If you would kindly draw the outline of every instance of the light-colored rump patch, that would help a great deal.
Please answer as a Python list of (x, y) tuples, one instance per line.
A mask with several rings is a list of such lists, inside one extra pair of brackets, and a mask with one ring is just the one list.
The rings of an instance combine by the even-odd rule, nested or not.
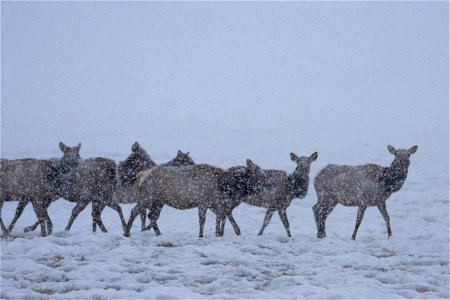
[(150, 169), (138, 172), (136, 176), (139, 181), (139, 185), (141, 185), (149, 175), (151, 175), (157, 168), (158, 170), (158, 166), (155, 166)]

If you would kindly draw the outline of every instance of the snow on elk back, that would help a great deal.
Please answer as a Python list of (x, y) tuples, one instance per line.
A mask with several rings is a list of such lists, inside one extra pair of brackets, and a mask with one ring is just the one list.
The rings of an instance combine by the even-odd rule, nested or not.
[(393, 192), (399, 191), (406, 179), (410, 162), (410, 155), (414, 154), (417, 150), (419, 146), (414, 146), (409, 149), (396, 149), (389, 145), (387, 150), (396, 157), (389, 167), (384, 167), (374, 164), (368, 164), (360, 166), (337, 165), (331, 164), (327, 166), (319, 172), (315, 178), (315, 188), (318, 198), (318, 202), (313, 206), (313, 210), (317, 228), (317, 237), (322, 238), (326, 236), (325, 223), (327, 217), (338, 203), (347, 206), (358, 206), (358, 211), (355, 228), (352, 237), (354, 241), (365, 211), (368, 206), (377, 206), (386, 223), (388, 236), (391, 236), (390, 220), (386, 207), (386, 201)]

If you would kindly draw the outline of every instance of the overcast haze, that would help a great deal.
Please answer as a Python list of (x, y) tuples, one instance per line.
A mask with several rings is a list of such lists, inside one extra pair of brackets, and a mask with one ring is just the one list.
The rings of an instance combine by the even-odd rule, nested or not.
[(121, 158), (135, 140), (140, 141), (155, 158), (172, 155), (178, 148), (188, 150), (201, 161), (218, 163), (227, 155), (240, 162), (247, 156), (259, 158), (271, 155), (289, 162), (287, 155), (291, 151), (340, 152), (339, 158), (360, 151), (384, 152), (387, 144), (403, 147), (421, 144), (420, 151), (447, 159), (448, 145), (448, 3), (409, 2), (405, 3), (384, 2), (260, 3), (239, 3), (80, 2), (2, 2), (2, 67), (1, 142), (2, 156), (10, 158), (60, 156), (57, 144), (61, 139), (71, 146), (81, 140), (84, 157), (98, 155)]

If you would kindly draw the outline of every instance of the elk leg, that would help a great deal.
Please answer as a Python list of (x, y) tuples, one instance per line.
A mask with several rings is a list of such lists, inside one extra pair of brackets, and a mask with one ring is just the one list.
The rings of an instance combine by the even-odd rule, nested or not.
[[(160, 215), (160, 213), (163, 207), (163, 205), (158, 205), (154, 203), (148, 208), (149, 210), (149, 212), (147, 216), (150, 221), (150, 224), (144, 227), (142, 231), (147, 231), (152, 229), (153, 225), (151, 224), (151, 220), (158, 220)], [(145, 212), (144, 214), (144, 221), (145, 219)], [(141, 221), (142, 219), (142, 213), (141, 215)], [(160, 231), (159, 234), (157, 235), (160, 235)], [(145, 220), (144, 223), (145, 225)]]
[(388, 237), (388, 238), (392, 236), (392, 234), (390, 224), (390, 219), (386, 208), (386, 204), (384, 203), (383, 203), (379, 205), (378, 208), (385, 221), (387, 229)]
[[(145, 226), (146, 218), (146, 213), (145, 211), (140, 213), (141, 225), (141, 231), (150, 230)], [(149, 220), (150, 218), (150, 217), (149, 215)], [(150, 214), (150, 212), (148, 213)]]
[(226, 212), (226, 215), (233, 227), (234, 231), (236, 235), (240, 235), (241, 234), (240, 229), (237, 223), (233, 217), (232, 214), (231, 210), (230, 212)]
[(223, 236), (224, 232), (224, 228), (226, 219), (226, 217), (218, 214), (216, 216), (216, 236)]
[[(19, 200), (18, 206), (17, 206), (14, 218), (13, 219), (7, 230), (7, 232), (11, 232), (15, 224), (21, 215), (24, 209), (28, 203), (29, 201), (29, 199), (21, 197)], [(38, 220), (36, 223), (36, 226), (40, 224)]]
[(320, 223), (319, 225), (321, 229), (321, 236), (318, 235), (319, 238), (322, 238), (326, 236), (326, 230), (325, 223), (328, 216), (333, 210), (337, 204), (338, 203), (329, 203), (323, 207), (318, 218)]
[(268, 209), (266, 212), (266, 213), (263, 224), (258, 234), (258, 236), (262, 235), (266, 227), (270, 222), (272, 216), (275, 211), (276, 210)]
[(4, 236), (7, 236), (8, 234), (8, 232), (5, 226), (1, 217), (0, 215), (0, 223), (1, 229), (2, 231)]
[(96, 228), (95, 224), (97, 224), (100, 228), (102, 232), (107, 232), (107, 230), (104, 225), (101, 219), (101, 214), (105, 206), (105, 204), (96, 203), (94, 200), (92, 203), (92, 208), (93, 228), (93, 232), (97, 231), (96, 230)]
[(203, 238), (204, 224), (205, 226), (206, 217), (207, 207), (200, 207), (199, 205), (198, 209), (199, 217), (199, 223), (200, 227), (199, 234), (199, 238)]
[(45, 215), (46, 213), (47, 227), (48, 235), (51, 235), (53, 230), (53, 224), (48, 214), (48, 211), (46, 211)]
[[(111, 208), (118, 212), (122, 225), (123, 230), (126, 226), (127, 225), (123, 215), (122, 209), (119, 204), (115, 202), (110, 202), (112, 203), (106, 204)], [(145, 225), (145, 221), (144, 219), (144, 223)], [(145, 212), (144, 215), (145, 217)]]
[(359, 206), (358, 211), (356, 222), (355, 228), (352, 236), (352, 240), (355, 240), (357, 232), (363, 218), (366, 208), (366, 206)]
[[(28, 232), (33, 231), (36, 229), (39, 224), (39, 221), (36, 221), (35, 223), (30, 226), (24, 228), (24, 232)], [(47, 219), (48, 232), (49, 230), (48, 234), (51, 234), (53, 226), (53, 225), (49, 217)], [(43, 205), (46, 211), (48, 212), (48, 206), (49, 208), (51, 201), (52, 200), (48, 200), (43, 202)], [(47, 217), (48, 215), (48, 213), (47, 212)], [(19, 204), (20, 206), (20, 203)], [(23, 211), (23, 208), (22, 209)]]
[(145, 212), (145, 207), (139, 203), (132, 209), (129, 220), (123, 234), (125, 237), (129, 237), (130, 235), (130, 233), (131, 227), (134, 221), (138, 214), (139, 214), (142, 212), (146, 213)]
[(317, 202), (313, 207), (314, 219), (316, 222), (317, 232), (317, 236), (318, 238), (322, 238), (325, 237), (325, 229), (323, 225), (322, 227), (322, 221), (321, 214), (322, 214), (320, 205), (318, 200)]
[(47, 229), (47, 234), (49, 235), (52, 233), (53, 229), (53, 224), (48, 214), (48, 212), (47, 208), (48, 208), (50, 204), (50, 200), (48, 201), (44, 201), (42, 205), (43, 205), (42, 212), (44, 218), (45, 218)]
[(83, 211), (85, 208), (89, 203), (89, 201), (78, 201), (72, 211), (72, 213), (67, 225), (65, 229), (65, 231), (70, 231), (70, 229), (74, 221), (81, 211)]
[(4, 198), (2, 194), (0, 201), (0, 226), (3, 233), (3, 237), (4, 236), (6, 237), (8, 234), (8, 232), (5, 226), (1, 217), (1, 212), (4, 200)]
[(33, 208), (38, 219), (38, 221), (41, 227), (41, 236), (44, 237), (47, 235), (46, 230), (46, 222), (45, 214), (44, 214), (42, 201), (35, 201), (31, 200), (31, 202), (33, 206)]
[(159, 219), (160, 215), (160, 213), (164, 205), (162, 204), (155, 204), (155, 203), (148, 209), (150, 210), (149, 213), (150, 224), (144, 229), (148, 230), (152, 230), (150, 229), (153, 228), (155, 233), (157, 236), (161, 235), (161, 233), (157, 224), (157, 220)]
[(278, 213), (283, 224), (287, 233), (288, 237), (292, 237), (291, 236), (289, 225), (289, 222), (286, 213), (286, 209), (284, 208), (278, 210)]

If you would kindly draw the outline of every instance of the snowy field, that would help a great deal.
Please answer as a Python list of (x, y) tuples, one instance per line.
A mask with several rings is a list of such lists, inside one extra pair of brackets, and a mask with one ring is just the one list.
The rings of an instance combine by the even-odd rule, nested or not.
[[(410, 176), (401, 191), (393, 195), (388, 201), (393, 237), (388, 240), (384, 221), (376, 208), (368, 208), (355, 242), (350, 239), (358, 209), (337, 206), (327, 221), (327, 238), (316, 239), (316, 230), (311, 208), (316, 200), (313, 186), (306, 198), (294, 200), (288, 212), (293, 238), (287, 237), (278, 215), (274, 215), (263, 236), (256, 236), (265, 214), (265, 210), (241, 203), (234, 214), (243, 234), (237, 237), (228, 222), (224, 238), (215, 238), (213, 213), (208, 212), (204, 239), (198, 239), (198, 215), (196, 209), (182, 211), (164, 207), (159, 223), (162, 235), (157, 237), (151, 232), (140, 232), (140, 219), (134, 223), (130, 238), (123, 237), (118, 215), (109, 208), (104, 209), (103, 220), (110, 233), (91, 233), (90, 205), (76, 220), (70, 233), (63, 230), (74, 205), (60, 198), (49, 209), (55, 228), (53, 235), (43, 238), (39, 236), (39, 232), (21, 233), (23, 228), (35, 221), (35, 215), (30, 205), (15, 227), (12, 241), (2, 240), (2, 291), (0, 296), (4, 298), (84, 298), (93, 299), (142, 298), (165, 299), (206, 298), (228, 299), (245, 298), (431, 298), (449, 298), (448, 233), (448, 197), (438, 192), (447, 185), (433, 176), (421, 174), (419, 164), (412, 158)], [(7, 224), (12, 218), (17, 202), (7, 202), (2, 211)], [(127, 218), (133, 205), (122, 205)], [(384, 157), (391, 156), (385, 150)]]
[[(158, 164), (172, 160), (177, 150), (190, 151), (193, 161), (226, 168), (244, 164), (247, 157), (265, 169), (278, 169), (292, 172), (295, 166), (288, 154), (309, 155), (318, 150), (319, 157), (311, 166), (309, 193), (302, 199), (295, 199), (287, 210), (293, 238), (288, 238), (276, 213), (262, 236), (256, 237), (264, 218), (264, 209), (241, 204), (233, 213), (243, 235), (236, 236), (228, 222), (223, 238), (215, 237), (213, 213), (208, 212), (204, 239), (198, 239), (198, 214), (196, 209), (181, 211), (165, 206), (158, 223), (163, 235), (140, 231), (140, 219), (135, 220), (130, 238), (123, 237), (118, 214), (106, 207), (102, 216), (109, 233), (92, 233), (90, 205), (76, 219), (70, 232), (63, 231), (75, 204), (59, 199), (48, 210), (54, 224), (53, 234), (42, 239), (37, 232), (24, 233), (22, 229), (36, 221), (31, 206), (27, 207), (12, 233), (12, 239), (1, 239), (1, 298), (14, 299), (68, 298), (73, 299), (204, 299), (399, 298), (449, 299), (449, 185), (448, 2), (319, 2), (248, 3), (2, 2), (1, 158), (60, 158), (59, 140), (72, 147), (80, 141), (82, 158), (101, 156), (119, 161), (127, 158), (132, 144), (137, 140)], [(355, 241), (351, 240), (358, 208), (337, 206), (327, 219), (327, 238), (317, 239), (312, 207), (317, 199), (312, 182), (315, 175), (329, 163), (355, 165), (374, 163), (388, 166), (394, 158), (385, 147), (390, 144), (398, 148), (420, 147), (412, 157), (405, 185), (387, 201), (393, 236), (388, 240), (385, 224), (377, 208), (368, 208)], [(5, 202), (1, 215), (8, 226), (13, 216), (17, 202)], [(126, 220), (134, 205), (122, 204)]]

